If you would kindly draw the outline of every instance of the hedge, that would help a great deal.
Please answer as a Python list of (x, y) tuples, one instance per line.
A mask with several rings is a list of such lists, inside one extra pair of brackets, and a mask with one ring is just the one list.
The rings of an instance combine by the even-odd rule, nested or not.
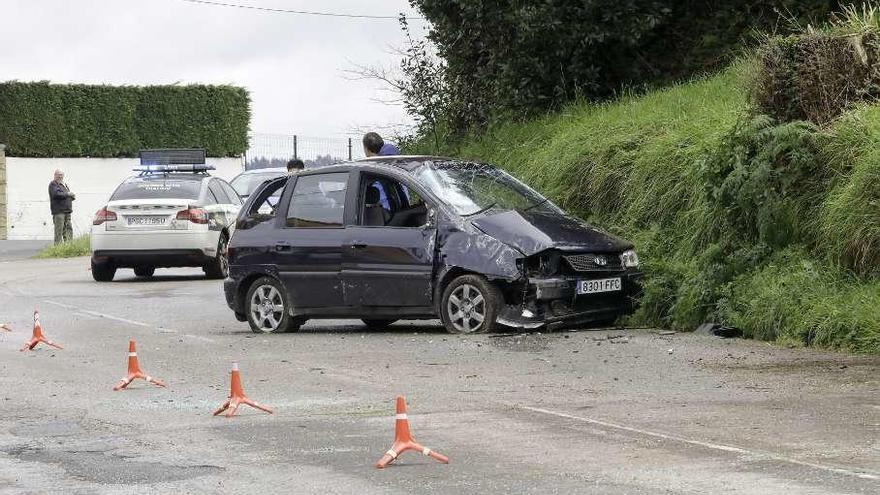
[(6, 82), (0, 84), (0, 142), (7, 144), (9, 156), (33, 157), (134, 157), (140, 149), (168, 147), (204, 147), (210, 156), (235, 156), (243, 154), (247, 148), (247, 136), (250, 117), (250, 100), (248, 92), (243, 88), (223, 85), (149, 86), (123, 86)]

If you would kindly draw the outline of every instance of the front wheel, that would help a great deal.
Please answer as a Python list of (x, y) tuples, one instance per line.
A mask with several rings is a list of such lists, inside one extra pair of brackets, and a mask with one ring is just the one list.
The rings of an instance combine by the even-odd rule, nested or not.
[(441, 301), (441, 319), (449, 333), (468, 334), (491, 332), (497, 328), (496, 320), (503, 301), (500, 291), (483, 277), (478, 275), (463, 275), (456, 278), (445, 288)]
[(116, 269), (113, 265), (108, 262), (104, 263), (96, 263), (92, 260), (91, 265), (91, 271), (94, 280), (98, 282), (108, 282), (112, 281), (115, 275)]
[(290, 316), (285, 289), (277, 279), (269, 277), (264, 277), (255, 281), (248, 290), (246, 297), (247, 320), (253, 332), (261, 334), (290, 332), (297, 331), (302, 323)]

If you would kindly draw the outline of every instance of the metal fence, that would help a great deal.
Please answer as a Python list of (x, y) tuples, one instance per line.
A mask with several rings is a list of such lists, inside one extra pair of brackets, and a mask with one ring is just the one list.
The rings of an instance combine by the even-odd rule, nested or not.
[(245, 155), (245, 169), (286, 166), (287, 161), (293, 158), (298, 158), (304, 161), (307, 167), (321, 166), (364, 157), (363, 149), (359, 138), (328, 138), (310, 137), (297, 135), (254, 133), (249, 136), (249, 148)]

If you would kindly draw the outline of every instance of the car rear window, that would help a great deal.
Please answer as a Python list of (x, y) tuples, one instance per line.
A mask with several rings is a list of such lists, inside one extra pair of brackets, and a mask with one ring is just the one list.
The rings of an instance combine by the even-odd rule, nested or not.
[(111, 200), (156, 199), (164, 199), (168, 198), (198, 200), (201, 187), (201, 180), (188, 180), (169, 178), (133, 178), (122, 183), (112, 195)]

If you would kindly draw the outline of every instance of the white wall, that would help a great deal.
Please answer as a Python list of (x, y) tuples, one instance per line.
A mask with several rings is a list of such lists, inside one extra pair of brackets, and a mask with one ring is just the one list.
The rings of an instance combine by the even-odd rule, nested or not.
[[(95, 212), (105, 205), (111, 194), (122, 180), (136, 173), (131, 170), (140, 163), (138, 159), (66, 158), (23, 158), (7, 157), (7, 211), (8, 239), (53, 239), (53, 227), (48, 195), (48, 185), (53, 179), (54, 170), (61, 169), (65, 174), (65, 181), (76, 196), (73, 206), (72, 222), (75, 236), (88, 232)], [(210, 174), (229, 180), (243, 170), (242, 158), (208, 158), (207, 162), (217, 168)]]

